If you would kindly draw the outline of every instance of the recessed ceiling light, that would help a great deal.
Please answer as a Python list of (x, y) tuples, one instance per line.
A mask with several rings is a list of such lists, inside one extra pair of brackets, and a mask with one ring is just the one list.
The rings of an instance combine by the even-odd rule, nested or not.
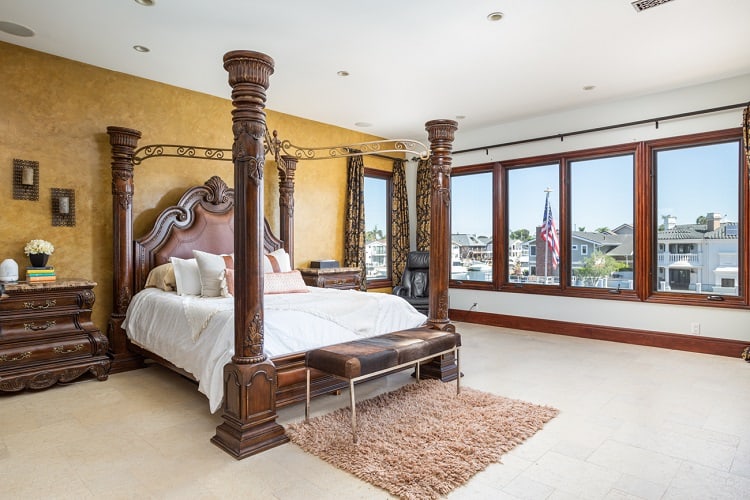
[(458, 120), (462, 120), (466, 118), (466, 115), (457, 115), (454, 117)]
[(341, 77), (346, 77), (350, 75), (349, 71), (341, 70), (337, 72), (337, 75)]
[(586, 85), (581, 88), (585, 91), (590, 91), (595, 89), (597, 87), (594, 85)]
[(354, 125), (358, 127), (362, 127), (363, 128), (372, 126), (372, 124), (368, 122), (356, 122)]
[(0, 31), (13, 35), (17, 36), (26, 37), (31, 37), (35, 35), (34, 31), (29, 28), (16, 23), (11, 22), (7, 21), (0, 21)]
[(494, 22), (501, 20), (504, 16), (505, 15), (501, 12), (493, 12), (487, 15), (487, 20)]
[(156, 0), (133, 0), (138, 4), (144, 6), (154, 6), (156, 2), (154, 1)]
[(148, 47), (141, 45), (135, 45), (134, 44), (133, 49), (138, 52), (145, 53), (150, 52), (150, 50)]

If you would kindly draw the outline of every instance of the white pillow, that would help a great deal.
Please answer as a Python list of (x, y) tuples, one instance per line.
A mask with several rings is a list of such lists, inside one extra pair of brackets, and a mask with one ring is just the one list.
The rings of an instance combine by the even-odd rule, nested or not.
[(232, 256), (226, 255), (218, 255), (196, 250), (192, 250), (198, 267), (201, 288), (200, 295), (204, 297), (208, 297), (229, 296), (225, 275), (225, 269), (229, 267), (233, 268)]
[(170, 260), (173, 265), (175, 274), (176, 290), (179, 295), (201, 295), (201, 286), (200, 275), (196, 259), (182, 259), (175, 257), (171, 257)]
[[(282, 248), (276, 250), (273, 252), (264, 256), (264, 273), (281, 272), (290, 272), (292, 269), (289, 254)], [(278, 266), (278, 270), (275, 270), (272, 261), (269, 256), (274, 259)]]

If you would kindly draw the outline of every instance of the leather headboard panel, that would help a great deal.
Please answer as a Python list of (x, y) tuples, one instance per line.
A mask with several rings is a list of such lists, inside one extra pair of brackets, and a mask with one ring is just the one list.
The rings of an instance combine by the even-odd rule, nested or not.
[(154, 266), (169, 262), (169, 258), (173, 256), (186, 259), (193, 258), (193, 250), (199, 250), (215, 254), (231, 254), (234, 250), (234, 215), (233, 210), (222, 214), (215, 214), (208, 212), (199, 205), (194, 208), (194, 223), (186, 228), (173, 228), (172, 232), (164, 243), (154, 254)]

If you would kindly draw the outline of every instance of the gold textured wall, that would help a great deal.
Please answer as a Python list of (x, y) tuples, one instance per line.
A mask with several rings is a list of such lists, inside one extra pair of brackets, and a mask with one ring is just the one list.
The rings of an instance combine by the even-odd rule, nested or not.
[[(138, 146), (155, 143), (232, 147), (230, 87), (226, 99), (206, 95), (64, 59), (0, 42), (0, 179), (0, 235), (0, 259), (13, 258), (22, 270), (28, 264), (22, 248), (29, 239), (49, 239), (56, 247), (49, 264), (54, 265), (58, 276), (87, 278), (98, 282), (94, 321), (104, 332), (112, 306), (112, 228), (110, 150), (106, 128), (111, 125), (138, 129), (144, 134)], [(297, 171), (295, 210), (295, 266), (306, 266), (313, 258), (343, 259), (343, 226), (346, 178), (346, 159), (300, 162)], [(205, 182), (211, 175), (219, 175), (232, 185), (232, 162), (159, 158), (146, 161), (135, 171), (134, 234), (141, 237), (159, 210), (174, 204), (187, 187)], [(269, 128), (278, 130), (281, 137), (301, 146), (319, 146), (373, 140), (372, 136), (267, 110)], [(12, 166), (14, 158), (39, 161), (40, 186), (38, 202), (12, 199)], [(76, 189), (76, 227), (52, 227), (50, 187)], [(277, 175), (274, 162), (268, 160), (265, 175), (265, 212), (274, 229), (278, 232)], [(215, 66), (204, 70), (225, 73), (220, 59)], [(373, 160), (368, 166), (385, 169), (382, 161)], [(273, 76), (268, 94), (273, 93)]]

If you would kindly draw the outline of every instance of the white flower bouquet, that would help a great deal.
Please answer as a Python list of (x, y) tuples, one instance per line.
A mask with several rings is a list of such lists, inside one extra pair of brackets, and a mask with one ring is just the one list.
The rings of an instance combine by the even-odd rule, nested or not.
[(35, 254), (44, 254), (51, 255), (54, 251), (54, 246), (49, 242), (45, 240), (35, 239), (30, 241), (26, 244), (24, 248), (24, 252), (26, 255)]

